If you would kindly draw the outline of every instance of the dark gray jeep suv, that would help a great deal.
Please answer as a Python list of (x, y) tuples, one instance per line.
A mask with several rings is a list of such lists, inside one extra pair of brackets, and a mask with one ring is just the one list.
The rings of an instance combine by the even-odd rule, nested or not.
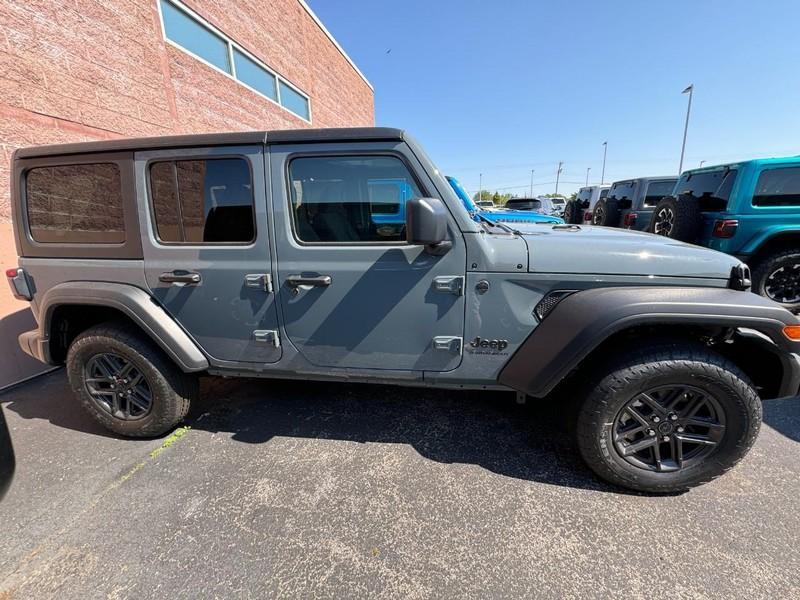
[[(747, 453), (759, 430), (762, 399), (797, 394), (799, 382), (800, 320), (772, 302), (748, 292), (749, 269), (731, 256), (651, 234), (570, 224), (505, 224), (473, 219), (419, 145), (400, 129), (367, 128), (256, 132), (106, 141), (19, 149), (13, 156), (12, 194), (19, 266), (7, 273), (14, 295), (29, 300), (39, 325), (18, 340), (25, 351), (48, 364), (65, 365), (76, 398), (95, 419), (116, 433), (133, 436), (158, 436), (182, 421), (198, 391), (198, 374), (390, 383), (448, 388), (508, 390), (569, 405), (574, 398), (578, 450), (598, 476), (633, 489), (660, 492), (683, 490), (721, 475)], [(384, 215), (400, 215), (388, 228)]]

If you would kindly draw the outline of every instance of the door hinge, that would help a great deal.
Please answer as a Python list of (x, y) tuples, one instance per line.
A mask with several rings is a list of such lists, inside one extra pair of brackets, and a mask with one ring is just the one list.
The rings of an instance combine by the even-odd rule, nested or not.
[(270, 274), (247, 274), (245, 277), (245, 286), (249, 288), (256, 288), (269, 293), (273, 292), (272, 278)]
[(462, 351), (463, 340), (462, 337), (454, 336), (437, 336), (433, 338), (432, 344), (433, 350), (447, 351), (453, 354), (460, 355)]
[(440, 276), (433, 279), (433, 286), (435, 291), (445, 293), (450, 293), (459, 296), (463, 295), (464, 287), (464, 276)]
[(274, 330), (254, 330), (253, 334), (255, 341), (261, 343), (270, 343), (277, 348), (281, 347), (280, 346), (280, 339), (278, 331)]

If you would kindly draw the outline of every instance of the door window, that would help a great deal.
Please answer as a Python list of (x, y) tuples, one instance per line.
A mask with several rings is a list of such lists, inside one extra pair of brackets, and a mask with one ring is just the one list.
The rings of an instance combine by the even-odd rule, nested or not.
[(419, 187), (403, 162), (395, 156), (317, 156), (295, 158), (289, 163), (290, 194), (294, 231), (298, 241), (314, 243), (359, 243), (402, 242), (406, 240), (405, 221), (405, 204), (408, 199), (422, 197)]
[(254, 203), (251, 171), (246, 160), (239, 158), (163, 161), (155, 162), (150, 165), (150, 190), (156, 229), (159, 240), (165, 243), (183, 243), (190, 244), (219, 243), (234, 244), (251, 243), (255, 238)]
[(768, 169), (760, 174), (753, 199), (753, 206), (800, 206), (800, 167)]
[(644, 199), (643, 206), (648, 207), (655, 207), (662, 198), (671, 194), (677, 180), (671, 179), (672, 180), (657, 181), (653, 181), (648, 184)]

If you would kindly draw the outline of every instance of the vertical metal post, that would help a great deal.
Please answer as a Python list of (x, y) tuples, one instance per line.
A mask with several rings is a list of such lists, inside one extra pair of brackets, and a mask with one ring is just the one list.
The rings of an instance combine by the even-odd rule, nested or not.
[(589, 173), (591, 169), (591, 167), (587, 167), (586, 174), (586, 179), (585, 186), (588, 187), (589, 179)]
[(533, 198), (533, 186), (534, 174), (535, 170), (532, 169), (531, 172), (530, 194), (530, 197)]
[(607, 146), (607, 141), (605, 141), (602, 145), (604, 146), (603, 163), (601, 175), (601, 185), (604, 185), (604, 174), (606, 166)]
[(683, 138), (678, 174), (680, 175), (682, 172), (682, 167), (684, 159), (686, 142), (692, 102), (693, 92), (693, 84), (691, 84), (681, 93), (684, 94), (688, 92), (689, 96)]
[(559, 194), (558, 193), (558, 190), (560, 175), (563, 169), (562, 170), (563, 161), (560, 161), (558, 165), (557, 173), (557, 177), (555, 187), (555, 195)]

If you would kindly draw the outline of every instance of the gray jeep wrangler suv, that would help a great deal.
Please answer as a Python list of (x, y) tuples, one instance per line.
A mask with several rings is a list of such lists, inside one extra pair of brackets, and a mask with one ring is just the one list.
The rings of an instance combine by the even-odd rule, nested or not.
[[(384, 128), (229, 133), (83, 143), (19, 149), (13, 156), (12, 193), (19, 266), (6, 272), (15, 295), (30, 301), (39, 328), (19, 336), (22, 349), (45, 363), (65, 366), (77, 400), (101, 424), (123, 436), (160, 435), (182, 421), (198, 391), (198, 374), (390, 383), (447, 388), (511, 390), (575, 407), (577, 446), (586, 463), (603, 479), (638, 491), (671, 492), (706, 482), (732, 467), (750, 448), (759, 430), (762, 399), (796, 394), (800, 383), (800, 320), (776, 304), (749, 292), (749, 269), (731, 256), (651, 234), (575, 225), (530, 224), (515, 229), (489, 220), (475, 222), (420, 146), (403, 131)], [(388, 228), (379, 216), (400, 213), (401, 221)]]

